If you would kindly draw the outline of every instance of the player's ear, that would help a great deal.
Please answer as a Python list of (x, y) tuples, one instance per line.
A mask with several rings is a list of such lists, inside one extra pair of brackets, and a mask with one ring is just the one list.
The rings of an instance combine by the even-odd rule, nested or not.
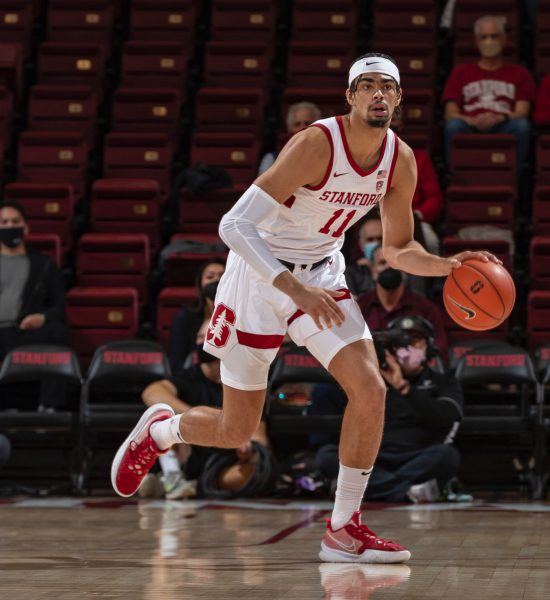
[(353, 99), (354, 93), (350, 88), (347, 88), (345, 93), (346, 97), (346, 100), (349, 106), (351, 107), (353, 103)]
[(402, 88), (398, 88), (400, 89), (397, 92), (397, 101), (396, 106), (398, 106), (401, 104), (403, 96), (402, 92)]

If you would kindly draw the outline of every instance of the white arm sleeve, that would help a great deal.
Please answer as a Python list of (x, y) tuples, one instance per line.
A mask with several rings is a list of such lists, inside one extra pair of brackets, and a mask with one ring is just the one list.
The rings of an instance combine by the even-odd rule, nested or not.
[(268, 246), (260, 236), (257, 227), (264, 220), (275, 213), (279, 209), (280, 205), (277, 201), (255, 184), (252, 184), (231, 209), (222, 219), (219, 226), (219, 234), (221, 238), (229, 248), (239, 255), (249, 264), (265, 279), (270, 283), (281, 273), (287, 269), (275, 257)]

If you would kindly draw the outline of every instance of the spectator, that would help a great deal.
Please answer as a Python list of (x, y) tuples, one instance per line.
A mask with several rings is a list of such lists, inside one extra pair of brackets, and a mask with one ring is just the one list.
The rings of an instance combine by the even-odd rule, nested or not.
[(186, 360), (195, 349), (195, 342), (199, 330), (204, 324), (208, 324), (213, 310), (215, 297), (218, 283), (225, 269), (225, 262), (220, 259), (213, 259), (204, 263), (199, 267), (196, 280), (196, 284), (198, 295), (198, 303), (192, 307), (182, 307), (175, 315), (170, 329), (169, 356), (172, 372), (178, 372), (184, 365)]
[(435, 304), (423, 296), (414, 292), (406, 286), (405, 281), (406, 276), (402, 272), (389, 267), (383, 255), (382, 247), (378, 246), (374, 251), (372, 273), (376, 285), (374, 290), (360, 297), (358, 302), (365, 319), (369, 324), (371, 331), (385, 329), (392, 320), (402, 316), (418, 315), (424, 317), (434, 326), (436, 332), (435, 339), (438, 350), (445, 361), (447, 356), (447, 340), (444, 325), (443, 318), (439, 309)]
[[(287, 136), (286, 141), (296, 133), (307, 127), (322, 117), (321, 111), (316, 104), (309, 102), (300, 102), (291, 105), (288, 109), (286, 120), (286, 128)], [(258, 175), (264, 173), (275, 162), (278, 152), (273, 151), (265, 154), (262, 158), (258, 170)]]
[(50, 258), (26, 248), (24, 237), (29, 231), (24, 208), (16, 202), (7, 201), (0, 203), (0, 361), (12, 348), (26, 344), (45, 343), (66, 344), (66, 330), (64, 322), (64, 287), (62, 275)]
[(382, 242), (382, 225), (379, 213), (377, 209), (373, 209), (358, 223), (357, 238), (361, 256), (355, 262), (347, 267), (345, 273), (346, 281), (351, 292), (356, 296), (358, 296), (375, 288), (371, 272), (372, 249)]
[(535, 125), (542, 127), (548, 127), (550, 124), (550, 74), (547, 74), (543, 79), (539, 88), (537, 95), (533, 117)]
[(474, 33), (480, 56), (480, 62), (457, 65), (453, 70), (446, 84), (442, 98), (445, 103), (445, 145), (447, 162), (450, 163), (452, 139), (455, 134), (466, 133), (500, 133), (515, 135), (517, 142), (518, 164), (523, 164), (528, 152), (530, 140), (530, 124), (528, 117), (531, 105), (535, 98), (535, 86), (533, 78), (527, 69), (517, 64), (505, 64), (503, 58), (503, 50), (506, 40), (504, 24), (502, 18), (491, 16), (483, 16), (474, 23)]
[[(396, 320), (391, 328), (403, 335), (401, 340), (385, 350), (387, 365), (381, 372), (388, 386), (386, 400), (384, 433), (367, 494), (368, 499), (396, 502), (416, 502), (437, 500), (440, 496), (439, 490), (457, 476), (460, 458), (458, 452), (451, 443), (462, 417), (463, 396), (459, 383), (455, 378), (436, 372), (426, 365), (430, 357), (434, 354), (433, 329), (428, 321), (420, 317), (404, 317)], [(345, 403), (344, 393), (334, 384), (316, 387), (312, 395), (311, 412), (315, 414), (343, 414)], [(333, 439), (319, 448), (317, 455), (317, 465), (327, 476), (333, 478), (337, 475), (338, 467), (337, 447)], [(318, 445), (325, 440), (317, 435), (312, 441)]]
[[(193, 406), (204, 406), (221, 408), (223, 395), (220, 376), (220, 360), (203, 351), (202, 344), (208, 325), (208, 320), (201, 327), (196, 338), (195, 352), (197, 363), (186, 369), (180, 369), (172, 378), (151, 383), (142, 393), (143, 402), (148, 406), (158, 403), (168, 404), (179, 414), (186, 411)], [(148, 497), (164, 495), (169, 499), (175, 499), (197, 495), (197, 482), (207, 461), (213, 454), (221, 451), (214, 449), (179, 444), (177, 448), (178, 454), (172, 449), (158, 458), (163, 473), (160, 478), (151, 473), (146, 476), (139, 490), (140, 497)], [(236, 449), (237, 462), (222, 471), (218, 480), (218, 484), (222, 490), (236, 491), (244, 487), (254, 474), (257, 451), (253, 448), (252, 441), (265, 448), (269, 448), (265, 422), (261, 421), (254, 435), (248, 443)], [(181, 472), (184, 464), (185, 477)]]
[(6, 464), (9, 459), (11, 452), (11, 446), (8, 438), (4, 435), (0, 434), (0, 469)]
[[(440, 216), (443, 208), (443, 196), (432, 160), (426, 150), (418, 148), (412, 148), (417, 164), (417, 183), (412, 202), (413, 211), (417, 215), (421, 222), (422, 231), (427, 250), (432, 253), (439, 254), (439, 239), (432, 226)], [(392, 120), (391, 128), (401, 136), (404, 128), (402, 111), (395, 111)]]

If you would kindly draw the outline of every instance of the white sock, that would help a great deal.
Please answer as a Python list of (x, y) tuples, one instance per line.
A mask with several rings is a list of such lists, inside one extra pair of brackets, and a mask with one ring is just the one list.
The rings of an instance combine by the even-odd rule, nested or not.
[(373, 467), (362, 469), (347, 467), (340, 463), (336, 492), (335, 503), (331, 519), (331, 526), (333, 530), (339, 529), (349, 522), (355, 512), (360, 509), (361, 504)]
[(164, 454), (160, 455), (158, 458), (163, 475), (167, 475), (170, 473), (181, 473), (181, 469), (179, 461), (177, 456), (174, 450), (169, 450)]
[(151, 425), (149, 432), (153, 440), (159, 449), (160, 450), (164, 450), (171, 447), (172, 445), (185, 442), (179, 430), (181, 414), (168, 419), (156, 422)]

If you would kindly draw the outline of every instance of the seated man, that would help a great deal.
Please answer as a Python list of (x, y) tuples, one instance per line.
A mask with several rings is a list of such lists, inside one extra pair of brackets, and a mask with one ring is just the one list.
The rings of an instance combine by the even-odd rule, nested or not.
[(416, 314), (425, 318), (434, 326), (436, 343), (442, 358), (446, 362), (448, 347), (446, 333), (444, 327), (443, 317), (438, 306), (423, 296), (411, 290), (406, 284), (405, 280), (406, 276), (402, 272), (389, 267), (383, 254), (382, 245), (374, 248), (372, 272), (376, 285), (374, 290), (365, 294), (359, 298), (358, 302), (365, 319), (373, 330), (385, 329), (391, 321), (400, 316)]
[(459, 64), (453, 69), (444, 89), (442, 98), (445, 103), (445, 146), (447, 162), (450, 164), (452, 142), (453, 135), (461, 133), (494, 133), (511, 134), (516, 137), (518, 166), (525, 162), (529, 148), (531, 127), (528, 118), (530, 109), (535, 97), (535, 86), (533, 78), (527, 69), (519, 65), (505, 63), (503, 57), (503, 49), (506, 42), (505, 30), (503, 20), (497, 17), (487, 16), (478, 19), (474, 25), (474, 34), (481, 59), (476, 63)]
[[(287, 135), (285, 138), (285, 142), (296, 133), (307, 127), (321, 118), (321, 111), (318, 106), (310, 102), (300, 102), (291, 105), (288, 109), (286, 119), (286, 129)], [(273, 151), (267, 153), (262, 157), (257, 174), (260, 175), (266, 171), (275, 162), (278, 152)]]
[[(420, 317), (407, 317), (393, 321), (391, 330), (395, 332), (394, 341), (387, 341), (378, 349), (383, 355), (381, 372), (388, 386), (386, 402), (384, 431), (380, 450), (369, 485), (366, 498), (392, 502), (411, 502), (433, 501), (439, 499), (439, 490), (457, 476), (460, 458), (457, 450), (451, 443), (462, 417), (463, 396), (459, 383), (455, 378), (434, 371), (427, 363), (434, 354), (433, 329), (428, 321)], [(312, 396), (311, 414), (343, 414), (345, 395), (334, 383), (317, 387)], [(320, 447), (317, 454), (317, 465), (329, 478), (337, 477), (338, 461), (336, 439), (327, 444), (321, 435), (313, 436), (312, 443)]]
[(40, 343), (66, 344), (66, 330), (64, 322), (64, 287), (62, 275), (50, 258), (26, 248), (24, 237), (29, 231), (24, 207), (15, 202), (0, 202), (0, 361), (12, 349), (20, 345)]
[[(208, 322), (198, 331), (196, 351), (197, 363), (188, 369), (181, 369), (170, 379), (153, 382), (142, 392), (142, 400), (148, 406), (162, 402), (172, 407), (177, 414), (183, 413), (193, 406), (205, 406), (221, 408), (223, 394), (220, 376), (220, 360), (204, 351), (202, 345)], [(160, 478), (151, 473), (146, 476), (137, 492), (142, 497), (157, 497), (165, 495), (168, 500), (194, 496), (198, 493), (197, 484), (207, 460), (215, 453), (223, 452), (218, 449), (198, 447), (179, 444), (177, 448), (178, 455), (172, 449), (158, 458), (163, 473)], [(221, 472), (217, 484), (220, 489), (235, 492), (244, 487), (253, 475), (257, 458), (252, 441), (266, 448), (270, 446), (264, 421), (262, 420), (250, 441), (236, 450), (238, 461)], [(185, 472), (185, 478), (182, 474), (182, 464)]]

